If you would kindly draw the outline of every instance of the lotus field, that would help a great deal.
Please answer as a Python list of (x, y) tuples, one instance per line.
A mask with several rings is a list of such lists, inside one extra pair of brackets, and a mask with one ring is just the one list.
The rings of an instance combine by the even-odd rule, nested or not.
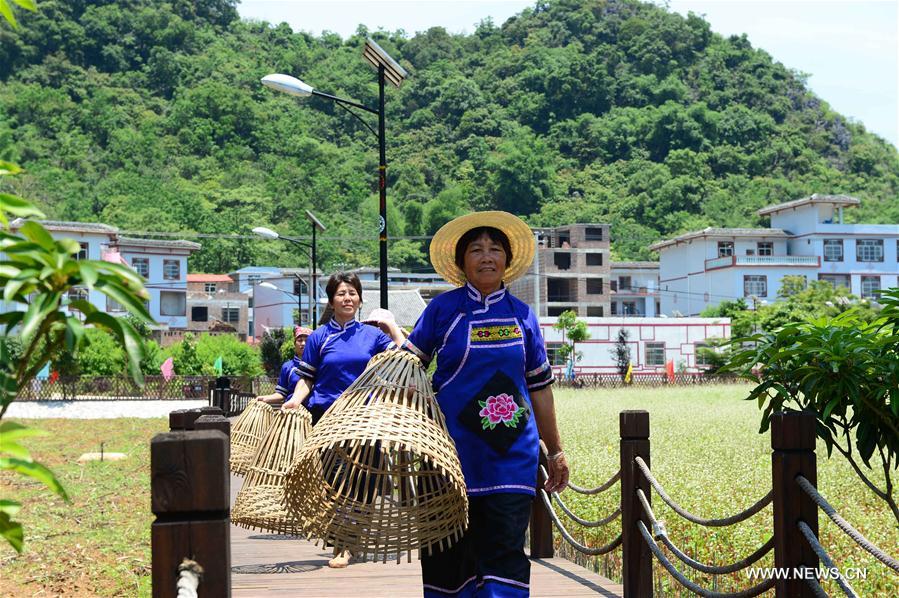
[[(584, 390), (556, 389), (556, 407), (563, 440), (572, 469), (572, 481), (582, 487), (596, 487), (619, 469), (618, 412), (629, 409), (642, 409), (650, 412), (651, 469), (670, 497), (686, 510), (702, 518), (724, 518), (742, 511), (765, 495), (771, 487), (770, 434), (758, 434), (760, 415), (755, 403), (743, 400), (751, 387), (746, 385)], [(886, 505), (870, 493), (839, 453), (828, 459), (823, 443), (818, 443), (818, 489), (837, 511), (867, 538), (893, 557), (899, 556), (899, 530)], [(710, 528), (690, 523), (675, 513), (653, 491), (652, 506), (656, 517), (663, 522), (672, 541), (695, 560), (712, 565), (730, 564), (744, 558), (767, 541), (773, 530), (771, 505), (748, 520), (728, 527)], [(841, 571), (859, 567), (868, 577), (849, 581), (861, 596), (899, 596), (899, 577), (851, 541), (823, 512), (818, 511), (821, 542)], [(618, 507), (620, 484), (597, 496), (584, 496), (566, 490), (561, 497), (578, 517), (596, 521)], [(603, 557), (586, 558), (567, 547), (555, 533), (558, 552), (616, 580), (621, 580), (621, 549)], [(686, 576), (705, 588), (734, 592), (757, 584), (744, 571), (715, 576), (692, 571)], [(571, 522), (557, 509), (563, 522), (579, 542), (594, 546), (605, 545), (620, 532), (620, 518), (602, 528), (587, 530)], [(653, 573), (657, 596), (691, 596), (657, 562)], [(872, 458), (873, 479), (884, 485), (880, 462)], [(843, 595), (835, 582), (821, 582), (828, 595)], [(773, 550), (754, 566), (773, 567)], [(688, 570), (671, 552), (666, 554), (683, 572)]]

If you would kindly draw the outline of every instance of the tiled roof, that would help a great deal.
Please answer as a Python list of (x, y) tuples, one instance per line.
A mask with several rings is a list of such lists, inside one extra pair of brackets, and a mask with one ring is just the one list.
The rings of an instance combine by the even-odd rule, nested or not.
[(199, 243), (183, 240), (157, 239), (152, 239), (129, 237), (118, 237), (116, 244), (120, 247), (125, 246), (146, 247), (167, 248), (171, 248), (191, 250), (198, 250), (202, 247)]
[[(427, 305), (417, 289), (415, 290), (388, 290), (388, 296), (389, 308), (396, 318), (397, 322), (401, 327), (412, 328)], [(363, 301), (359, 314), (359, 319), (364, 321), (369, 314), (380, 305), (380, 292), (376, 290), (370, 290), (363, 289), (362, 297)]]
[[(80, 232), (95, 233), (113, 235), (117, 234), (118, 228), (100, 223), (68, 221), (42, 220), (36, 221), (49, 231), (64, 232), (68, 231), (73, 232)], [(23, 225), (27, 220), (23, 218), (17, 218), (11, 224), (11, 229), (17, 229)]]
[(225, 282), (229, 283), (233, 281), (230, 276), (218, 274), (196, 274), (187, 274), (187, 283)]
[(823, 204), (831, 204), (843, 206), (852, 206), (857, 205), (861, 202), (856, 198), (845, 195), (812, 194), (806, 197), (780, 204), (769, 206), (758, 210), (757, 215), (764, 216), (790, 209), (794, 209), (805, 205), (822, 203)]
[(750, 238), (764, 237), (767, 238), (788, 238), (787, 233), (781, 229), (767, 228), (717, 228), (709, 227), (705, 229), (684, 234), (672, 239), (660, 241), (649, 246), (650, 250), (656, 250), (685, 241), (700, 238), (714, 237), (733, 238), (737, 237)]

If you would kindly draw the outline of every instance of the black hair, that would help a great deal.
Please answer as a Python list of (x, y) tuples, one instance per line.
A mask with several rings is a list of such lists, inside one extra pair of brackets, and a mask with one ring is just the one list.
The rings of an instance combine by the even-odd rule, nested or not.
[(485, 235), (494, 242), (500, 244), (505, 252), (506, 260), (505, 267), (507, 268), (511, 265), (513, 257), (510, 241), (505, 233), (494, 227), (486, 226), (482, 226), (471, 229), (461, 236), (455, 247), (455, 263), (460, 269), (464, 271), (464, 259), (465, 253), (468, 247), (472, 242)]
[(330, 276), (326, 287), (326, 291), (329, 306), (333, 301), (334, 297), (340, 284), (345, 283), (350, 285), (355, 289), (361, 300), (362, 294), (362, 285), (356, 273), (336, 272)]

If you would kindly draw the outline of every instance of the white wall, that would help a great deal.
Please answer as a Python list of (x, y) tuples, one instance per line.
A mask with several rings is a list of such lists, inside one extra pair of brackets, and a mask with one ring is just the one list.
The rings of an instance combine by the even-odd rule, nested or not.
[[(665, 364), (671, 359), (678, 370), (685, 368), (689, 371), (698, 371), (696, 364), (696, 344), (712, 338), (730, 338), (730, 319), (723, 318), (579, 318), (587, 323), (591, 339), (577, 345), (576, 350), (583, 353), (583, 359), (577, 363), (576, 372), (585, 373), (617, 373), (614, 351), (620, 329), (628, 330), (632, 362), (635, 372), (664, 372), (664, 366), (646, 366), (646, 342), (665, 343)], [(547, 346), (562, 341), (562, 333), (552, 327), (557, 318), (544, 317), (539, 320)], [(565, 366), (553, 366), (558, 371)]]
[[(187, 287), (187, 256), (175, 254), (161, 254), (153, 252), (151, 248), (132, 248), (122, 246), (122, 255), (128, 265), (132, 265), (134, 258), (149, 258), (149, 272), (145, 285), (150, 295), (149, 304), (149, 310), (153, 318), (157, 323), (174, 329), (187, 327), (186, 297)], [(175, 297), (180, 303), (183, 299), (184, 311), (181, 315), (163, 315), (160, 307), (164, 292), (168, 302)], [(172, 280), (165, 280), (164, 275), (164, 264), (165, 260), (176, 260), (179, 265), (179, 278)]]

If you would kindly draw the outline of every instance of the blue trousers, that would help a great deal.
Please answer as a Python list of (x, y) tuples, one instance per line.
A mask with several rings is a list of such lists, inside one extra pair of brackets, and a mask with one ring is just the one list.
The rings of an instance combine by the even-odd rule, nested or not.
[(462, 538), (450, 548), (440, 552), (423, 550), (421, 564), (425, 598), (444, 598), (448, 596), (456, 598), (520, 598), (529, 596), (530, 563), (524, 552), (524, 542), (533, 500), (530, 494), (501, 493), (469, 497), (469, 526)]

